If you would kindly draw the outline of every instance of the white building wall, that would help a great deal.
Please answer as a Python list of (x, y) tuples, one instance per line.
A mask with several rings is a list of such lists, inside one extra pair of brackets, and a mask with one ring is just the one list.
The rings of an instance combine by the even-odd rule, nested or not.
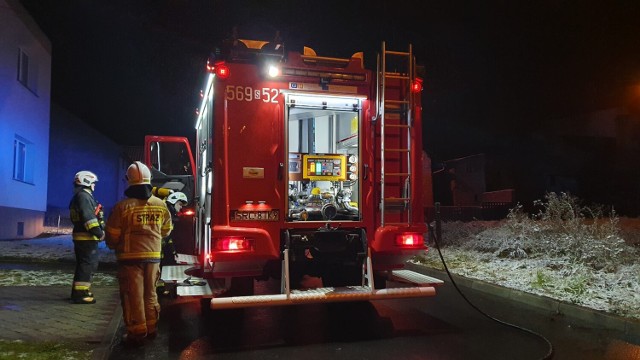
[[(30, 237), (38, 235), (42, 229), (42, 221), (47, 203), (47, 188), (50, 112), (51, 66), (51, 44), (26, 11), (17, 0), (0, 0), (0, 190), (0, 239)], [(27, 161), (32, 171), (29, 175), (30, 181), (25, 182), (14, 179), (14, 141), (18, 137), (27, 143)], [(17, 80), (20, 49), (29, 56), (29, 79), (27, 87)]]

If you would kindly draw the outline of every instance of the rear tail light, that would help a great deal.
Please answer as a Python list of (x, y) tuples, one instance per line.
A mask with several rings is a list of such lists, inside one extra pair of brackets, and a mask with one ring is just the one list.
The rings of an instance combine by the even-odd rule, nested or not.
[(423, 247), (424, 245), (424, 238), (422, 234), (414, 233), (404, 233), (396, 235), (395, 244), (398, 246), (410, 248)]
[(224, 237), (216, 240), (215, 242), (214, 251), (235, 252), (246, 252), (254, 250), (254, 243), (253, 239), (249, 239), (242, 237)]
[(412, 84), (411, 85), (411, 92), (414, 93), (418, 93), (422, 91), (423, 89), (423, 80), (420, 78), (415, 78)]

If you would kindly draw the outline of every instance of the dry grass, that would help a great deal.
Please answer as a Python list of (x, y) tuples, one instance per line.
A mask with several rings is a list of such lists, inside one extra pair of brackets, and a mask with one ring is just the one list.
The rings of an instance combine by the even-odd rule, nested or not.
[(620, 236), (624, 239), (627, 244), (636, 248), (640, 248), (640, 218), (620, 218), (619, 224), (620, 232)]

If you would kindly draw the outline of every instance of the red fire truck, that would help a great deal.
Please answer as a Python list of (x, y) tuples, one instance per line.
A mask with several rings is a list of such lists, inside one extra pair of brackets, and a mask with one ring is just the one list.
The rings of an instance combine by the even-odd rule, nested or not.
[[(366, 69), (362, 52), (346, 58), (320, 56), (306, 46), (302, 52), (286, 51), (281, 43), (236, 39), (208, 61), (206, 82), (196, 120), (195, 163), (187, 139), (158, 136), (146, 137), (146, 163), (152, 167), (154, 184), (186, 192), (192, 203), (182, 221), (189, 224), (189, 212), (194, 213), (193, 227), (187, 226), (184, 233), (194, 232), (189, 246), (179, 239), (177, 247), (190, 254), (177, 256), (181, 265), (163, 268), (162, 279), (176, 282), (178, 295), (203, 297), (206, 309), (297, 304), (302, 303), (433, 296), (442, 281), (404, 269), (407, 259), (426, 252), (425, 238), (427, 232), (422, 201), (422, 150), (421, 99), (422, 80), (418, 77), (412, 47), (405, 51), (389, 51), (383, 42), (376, 72)], [(255, 294), (254, 281), (280, 278), (281, 286), (277, 293)], [(315, 285), (310, 288), (308, 279), (315, 279)]]

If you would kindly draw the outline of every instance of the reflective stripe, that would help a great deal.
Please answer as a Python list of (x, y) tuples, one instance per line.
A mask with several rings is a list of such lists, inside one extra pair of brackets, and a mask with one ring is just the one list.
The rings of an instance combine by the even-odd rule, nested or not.
[(73, 290), (89, 290), (91, 285), (91, 283), (87, 282), (74, 282), (73, 285)]
[(146, 213), (154, 211), (159, 211), (161, 212), (168, 211), (166, 207), (167, 206), (148, 205), (145, 205), (141, 206), (136, 206), (124, 209), (122, 216), (122, 218), (125, 218), (131, 215), (131, 213), (135, 212), (139, 212)]
[(90, 224), (87, 226), (87, 230), (91, 230), (93, 228), (101, 226), (99, 225), (101, 224), (96, 221), (95, 223)]
[(84, 225), (87, 230), (89, 230), (95, 227), (100, 226), (100, 225), (97, 219), (95, 217), (94, 219), (88, 220), (88, 221), (84, 223)]
[(100, 240), (92, 234), (90, 233), (80, 232), (76, 232), (72, 234), (72, 239), (75, 240)]
[(145, 259), (160, 259), (160, 252), (137, 252), (135, 253), (121, 253), (117, 254), (117, 258), (120, 260), (124, 260)]

